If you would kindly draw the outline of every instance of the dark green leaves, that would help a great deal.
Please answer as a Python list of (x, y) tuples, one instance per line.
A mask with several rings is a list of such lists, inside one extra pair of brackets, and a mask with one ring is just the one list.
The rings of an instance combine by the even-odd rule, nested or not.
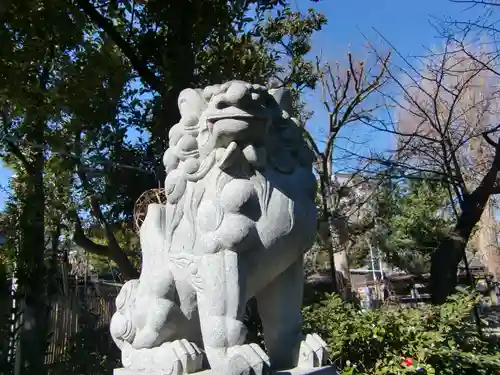
[[(357, 308), (341, 301), (339, 297), (333, 296), (304, 309), (305, 331), (319, 333), (328, 344), (332, 358), (341, 375), (354, 374), (365, 375), (382, 374), (391, 375), (406, 374), (473, 375), (497, 373), (500, 369), (500, 358), (498, 352), (498, 343), (478, 335), (476, 327), (470, 318), (472, 309), (478, 300), (476, 295), (461, 294), (450, 298), (444, 305), (419, 308), (384, 307), (380, 309), (362, 312)], [(411, 358), (412, 366), (407, 366), (402, 363), (407, 358)]]

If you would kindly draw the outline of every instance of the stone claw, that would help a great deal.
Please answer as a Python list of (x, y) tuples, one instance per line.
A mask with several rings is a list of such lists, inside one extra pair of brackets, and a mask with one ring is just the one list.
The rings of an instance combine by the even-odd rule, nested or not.
[(308, 367), (310, 368), (315, 367), (320, 367), (326, 364), (328, 356), (327, 345), (325, 341), (318, 335), (314, 333), (315, 334), (307, 334), (305, 338), (302, 342), (300, 347), (299, 362), (299, 366)]
[(253, 343), (251, 344), (239, 345), (228, 348), (227, 353), (229, 361), (227, 374), (236, 375), (245, 375), (249, 374), (260, 375), (266, 375), (270, 374), (270, 361), (268, 356), (257, 344)]
[(201, 370), (203, 365), (203, 355), (199, 348), (193, 343), (191, 343), (185, 339), (181, 339), (171, 343), (171, 347), (176, 354), (177, 358), (179, 358), (181, 362), (185, 374), (190, 374)]

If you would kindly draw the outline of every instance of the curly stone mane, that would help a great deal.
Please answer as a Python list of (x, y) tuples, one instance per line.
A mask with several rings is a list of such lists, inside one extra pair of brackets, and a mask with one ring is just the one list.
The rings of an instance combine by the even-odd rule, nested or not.
[[(197, 184), (219, 163), (220, 173), (217, 179), (217, 187), (221, 188), (233, 179), (222, 171), (223, 167), (220, 163), (237, 142), (242, 145), (242, 153), (258, 174), (260, 170), (271, 167), (280, 173), (289, 174), (298, 166), (311, 166), (313, 156), (302, 137), (302, 129), (297, 119), (291, 116), (292, 108), (292, 99), (289, 91), (282, 89), (268, 89), (264, 86), (244, 83), (253, 96), (262, 98), (263, 108), (267, 113), (267, 121), (264, 127), (253, 129), (243, 136), (233, 135), (232, 127), (219, 129), (205, 116), (206, 112), (221, 95), (229, 95), (228, 89), (235, 80), (221, 85), (208, 86), (204, 89), (184, 89), (179, 96), (178, 103), (181, 119), (169, 132), (169, 147), (164, 154), (163, 161), (166, 169), (165, 192), (167, 200), (167, 215), (172, 215), (167, 229), (167, 245), (171, 242), (173, 233), (183, 217), (193, 225), (192, 236), (196, 236), (194, 225), (196, 211), (204, 192), (203, 184)], [(258, 187), (260, 201), (265, 201), (270, 192), (266, 189), (264, 177)], [(190, 199), (184, 199), (187, 194)]]

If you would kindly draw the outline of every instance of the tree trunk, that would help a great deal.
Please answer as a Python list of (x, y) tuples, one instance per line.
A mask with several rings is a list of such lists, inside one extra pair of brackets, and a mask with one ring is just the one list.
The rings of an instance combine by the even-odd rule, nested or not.
[(22, 357), (21, 374), (46, 374), (46, 369), (44, 363), (48, 337), (47, 322), (47, 293), (46, 268), (44, 263), (45, 249), (44, 215), (45, 203), (43, 180), (43, 155), (41, 151), (35, 158), (34, 169), (29, 177), (23, 202), (20, 224), (21, 230), (21, 240), (19, 252), (20, 261), (19, 266), (19, 286), (24, 295), (25, 301), (24, 317), (23, 318), (24, 324), (21, 335), (21, 349)]
[[(335, 231), (335, 235), (333, 238), (333, 248), (337, 250), (334, 255), (334, 259), (338, 276), (337, 284), (342, 297), (344, 300), (348, 300), (351, 295), (351, 288), (349, 264), (349, 254), (348, 250), (349, 236), (349, 227), (343, 217), (335, 219), (333, 223), (333, 227)], [(331, 201), (332, 207), (330, 212), (334, 212), (333, 203)]]
[(465, 250), (473, 229), (480, 219), (494, 189), (497, 177), (500, 167), (500, 145), (497, 143), (494, 159), (490, 168), (479, 185), (472, 193), (464, 195), (463, 201), (461, 205), (461, 213), (453, 230), (446, 240), (441, 243), (433, 254), (431, 260), (431, 281), (430, 286), (433, 304), (442, 304), (454, 291), (457, 284), (457, 274), (460, 261), (465, 258)]
[[(468, 239), (467, 231), (464, 231), (464, 234), (460, 234), (461, 231), (457, 225), (449, 237), (440, 244), (432, 256), (431, 263), (431, 276), (430, 285), (432, 301), (435, 304), (441, 304), (446, 302), (447, 297), (453, 293), (457, 284), (457, 275), (459, 263), (463, 258)], [(474, 224), (471, 220), (467, 220), (467, 226), (473, 228)]]
[[(326, 241), (329, 261), (330, 265), (330, 269), (332, 281), (332, 293), (338, 293), (339, 291), (337, 281), (337, 273), (335, 264), (334, 251), (334, 245), (333, 241), (334, 231), (332, 217), (331, 213), (329, 209), (329, 203), (328, 199), (329, 195), (329, 186), (328, 177), (323, 172), (320, 176), (322, 209), (323, 220), (327, 220), (328, 224), (329, 236), (328, 240)], [(326, 167), (322, 170), (326, 171)]]

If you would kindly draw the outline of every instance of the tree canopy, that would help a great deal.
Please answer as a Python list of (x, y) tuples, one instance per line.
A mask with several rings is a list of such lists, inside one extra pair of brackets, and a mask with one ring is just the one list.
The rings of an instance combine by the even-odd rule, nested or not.
[(164, 178), (160, 160), (168, 142), (168, 130), (178, 121), (177, 96), (182, 89), (237, 78), (262, 83), (275, 79), (298, 92), (305, 87), (315, 87), (316, 77), (313, 64), (306, 59), (312, 34), (323, 26), (327, 19), (312, 10), (304, 14), (294, 11), (287, 1), (178, 1), (174, 2), (29, 0), (21, 2), (7, 0), (0, 3), (0, 139), (0, 151), (4, 163), (16, 173), (12, 198), (5, 213), (16, 238), (16, 272), (20, 273), (20, 287), (29, 296), (27, 304), (33, 310), (33, 331), (25, 339), (36, 344), (26, 348), (27, 373), (42, 373), (41, 354), (35, 351), (43, 350), (45, 298), (49, 292), (45, 281), (51, 274), (48, 258), (60, 250), (59, 238), (63, 235), (72, 237), (84, 250), (109, 258), (117, 264), (125, 278), (137, 276), (137, 263), (128, 257), (128, 246), (135, 246), (122, 235), (130, 231), (135, 200), (146, 190), (157, 187)]

